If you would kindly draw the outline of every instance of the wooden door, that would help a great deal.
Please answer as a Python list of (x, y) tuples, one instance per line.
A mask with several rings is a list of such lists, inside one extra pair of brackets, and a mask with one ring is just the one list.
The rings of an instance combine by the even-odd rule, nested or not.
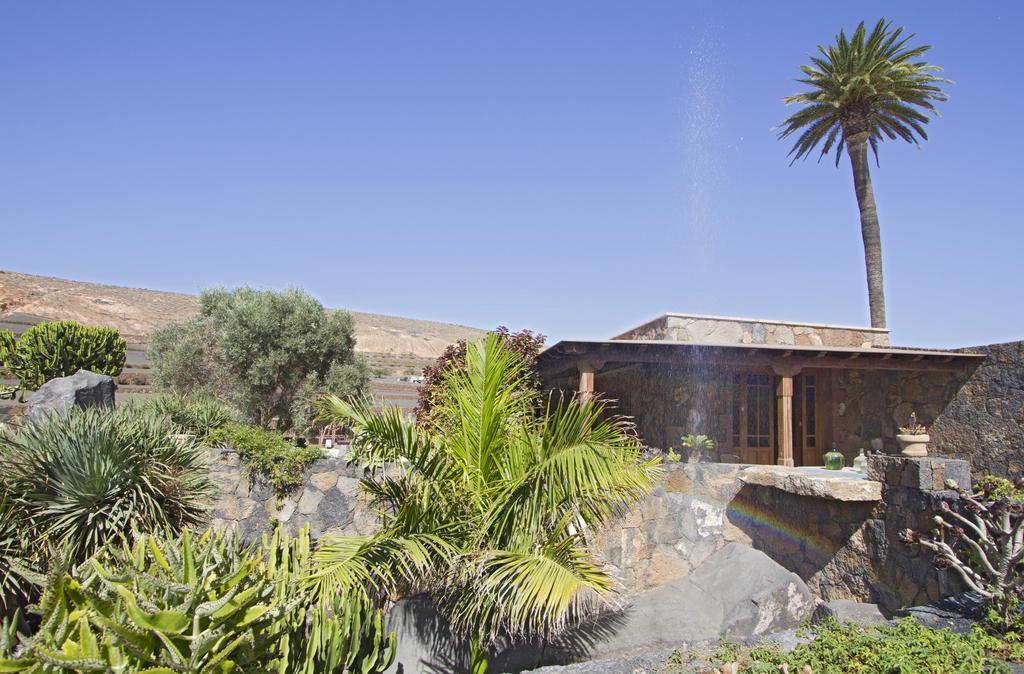
[(799, 465), (818, 466), (823, 464), (822, 456), (827, 450), (828, 442), (825, 414), (827, 408), (829, 381), (828, 372), (821, 370), (806, 370), (799, 378), (799, 382), (795, 382), (795, 386), (799, 386), (800, 401), (798, 406), (794, 397), (794, 416), (799, 418), (800, 438), (802, 449), (802, 461)]
[(774, 378), (771, 374), (759, 372), (735, 373), (733, 379), (732, 422), (732, 441), (734, 453), (738, 455), (741, 462), (759, 464), (774, 464), (775, 429)]

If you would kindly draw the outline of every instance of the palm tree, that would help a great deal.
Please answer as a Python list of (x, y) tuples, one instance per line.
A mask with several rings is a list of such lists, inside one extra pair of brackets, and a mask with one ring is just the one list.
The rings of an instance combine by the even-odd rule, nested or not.
[(374, 412), (367, 401), (350, 403), (328, 395), (319, 401), (322, 418), (349, 425), (355, 433), (354, 459), (375, 470), (362, 483), (382, 514), (379, 533), (362, 537), (326, 537), (316, 555), (316, 569), (309, 580), (320, 592), (363, 591), (382, 601), (425, 592), (430, 593), (456, 633), (471, 641), (470, 671), (486, 672), (489, 648), (497, 638), (549, 638), (581, 620), (614, 586), (606, 570), (592, 558), (587, 549), (588, 535), (648, 493), (661, 472), (657, 460), (645, 461), (628, 421), (605, 415), (599, 402), (577, 400), (548, 407), (546, 413), (538, 416), (526, 369), (517, 355), (493, 335), (469, 346), (464, 367), (448, 369), (443, 382), (440, 406), (427, 425), (418, 426), (394, 408)]
[(919, 139), (928, 140), (925, 128), (931, 114), (937, 114), (933, 102), (947, 100), (939, 85), (951, 82), (934, 74), (942, 69), (919, 59), (932, 47), (928, 45), (913, 47), (907, 45), (914, 35), (903, 36), (903, 27), (893, 29), (891, 22), (881, 19), (868, 34), (862, 21), (849, 40), (841, 30), (833, 45), (818, 48), (820, 56), (810, 56), (812, 65), (800, 66), (806, 77), (796, 80), (810, 87), (809, 91), (784, 98), (785, 103), (805, 105), (780, 125), (779, 138), (785, 138), (800, 132), (789, 154), (794, 162), (808, 157), (820, 145), (819, 159), (835, 149), (837, 167), (845, 146), (850, 159), (859, 209), (867, 275), (871, 325), (877, 328), (886, 328), (886, 319), (880, 232), (867, 155), (869, 145), (878, 163), (878, 142), (899, 139), (918, 145)]

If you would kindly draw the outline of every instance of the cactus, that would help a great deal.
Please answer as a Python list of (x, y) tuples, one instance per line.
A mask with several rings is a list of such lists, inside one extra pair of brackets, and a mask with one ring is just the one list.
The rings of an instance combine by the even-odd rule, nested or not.
[(6, 366), (20, 381), (21, 391), (37, 389), (50, 379), (70, 375), (82, 369), (112, 376), (120, 374), (124, 366), (127, 344), (115, 329), (86, 326), (70, 321), (41, 322), (25, 331), (12, 347), (0, 333), (0, 358), (7, 351)]
[(265, 671), (265, 659), (275, 637), (272, 627), (286, 609), (274, 602), (273, 586), (259, 572), (259, 557), (252, 549), (242, 549), (232, 536), (207, 532), (195, 541), (187, 530), (179, 539), (141, 535), (133, 546), (103, 559), (92, 558), (72, 573), (52, 573), (40, 607), (44, 616), (38, 633), (26, 641), (13, 661), (0, 661), (0, 671), (19, 671), (8, 667), (25, 664), (24, 672), (142, 671), (148, 668), (197, 674), (229, 672)]
[(6, 330), (0, 330), (0, 371), (7, 369), (14, 352), (16, 342), (13, 332)]
[[(278, 644), (279, 674), (341, 674), (345, 672), (375, 673), (385, 671), (394, 661), (397, 644), (395, 633), (386, 633), (382, 611), (371, 606), (363, 598), (334, 596), (330, 605), (308, 603), (294, 607), (282, 620), (285, 628)], [(290, 595), (295, 592), (295, 578), (305, 578), (311, 567), (311, 547), (308, 524), (293, 539), (278, 528), (271, 537), (264, 534), (263, 541), (268, 574), (275, 579), (277, 600), (288, 604)]]
[(0, 655), (0, 671), (40, 674), (101, 671), (200, 674), (298, 674), (358, 672), (365, 674), (383, 671), (394, 660), (395, 636), (384, 633), (382, 614), (366, 606), (336, 600), (326, 609), (313, 603), (301, 580), (308, 569), (310, 553), (308, 528), (293, 539), (278, 532), (261, 546), (243, 547), (232, 532), (219, 533), (209, 530), (196, 538), (186, 530), (180, 537), (142, 535), (133, 544), (91, 559), (73, 570), (58, 568), (49, 575), (39, 609), (41, 616), (38, 632)]
[[(0, 378), (5, 378), (9, 376), (13, 376), (12, 365), (11, 365), (16, 343), (14, 335), (10, 330), (0, 330)], [(0, 400), (9, 397), (13, 398), (18, 388), (0, 384)]]

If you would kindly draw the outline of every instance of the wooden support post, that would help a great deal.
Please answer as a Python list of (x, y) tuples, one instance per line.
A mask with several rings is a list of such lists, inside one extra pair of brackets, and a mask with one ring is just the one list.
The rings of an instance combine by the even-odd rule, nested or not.
[(778, 465), (791, 467), (795, 466), (793, 452), (794, 447), (793, 436), (793, 374), (782, 374), (777, 387), (777, 408), (779, 451)]
[(595, 391), (595, 368), (588, 361), (578, 361), (577, 368), (580, 374), (580, 381), (578, 390), (581, 401), (588, 401), (592, 399)]

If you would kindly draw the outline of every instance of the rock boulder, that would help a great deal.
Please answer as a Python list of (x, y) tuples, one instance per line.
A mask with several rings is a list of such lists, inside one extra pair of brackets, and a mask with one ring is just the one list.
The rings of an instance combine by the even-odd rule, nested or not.
[(833, 619), (841, 623), (851, 622), (862, 624), (869, 624), (885, 622), (887, 620), (877, 604), (860, 602), (852, 600), (839, 599), (822, 604), (816, 609), (813, 618), (814, 622), (821, 622), (828, 619)]
[(115, 403), (115, 394), (116, 384), (111, 377), (84, 370), (80, 370), (74, 375), (52, 379), (27, 397), (26, 402), (28, 406), (27, 414), (29, 418), (35, 420), (51, 414), (63, 415), (71, 406), (83, 409), (91, 407), (113, 407)]
[[(620, 610), (611, 611), (546, 645), (523, 644), (496, 650), (490, 666), (496, 672), (519, 672), (540, 666), (586, 661), (583, 671), (595, 660), (657, 653), (687, 644), (716, 642), (721, 636), (741, 640), (774, 634), (810, 619), (817, 603), (805, 582), (756, 549), (732, 542), (713, 554), (687, 576), (624, 600)], [(394, 671), (463, 671), (467, 654), (466, 645), (452, 642), (445, 622), (438, 617), (427, 600), (420, 598), (401, 602), (392, 611), (389, 623), (399, 634), (399, 652)], [(599, 668), (592, 671), (632, 671)]]

